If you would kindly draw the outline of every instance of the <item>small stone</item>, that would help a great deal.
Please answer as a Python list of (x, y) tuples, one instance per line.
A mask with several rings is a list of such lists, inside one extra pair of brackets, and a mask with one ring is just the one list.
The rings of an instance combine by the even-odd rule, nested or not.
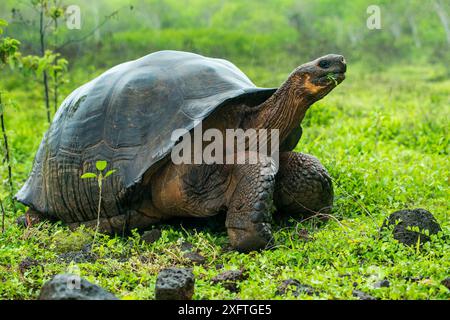
[(25, 215), (22, 215), (18, 217), (15, 221), (18, 226), (22, 228), (27, 228), (27, 224), (26, 217)]
[(415, 277), (407, 276), (409, 277), (405, 277), (405, 280), (412, 282), (418, 282), (424, 279), (429, 279), (426, 277), (421, 276)]
[(384, 279), (384, 280), (379, 281), (374, 284), (373, 287), (375, 288), (390, 287), (390, 282), (388, 280)]
[(33, 267), (38, 266), (39, 266), (39, 261), (31, 258), (29, 257), (27, 257), (21, 261), (19, 265), (19, 269), (20, 273), (24, 274), (27, 270)]
[(235, 293), (239, 291), (238, 288), (237, 282), (240, 281), (244, 280), (248, 278), (248, 275), (243, 271), (245, 270), (230, 270), (222, 273), (218, 275), (211, 279), (211, 280), (214, 284), (221, 283), (222, 286), (231, 292)]
[(217, 283), (227, 281), (239, 281), (244, 280), (248, 278), (248, 275), (242, 270), (229, 270), (224, 272), (223, 272), (211, 279), (212, 283)]
[(155, 296), (156, 300), (191, 300), (194, 292), (194, 285), (195, 279), (191, 269), (172, 268), (163, 269), (158, 275), (157, 278), (155, 290)]
[[(424, 242), (431, 241), (429, 235), (437, 234), (442, 229), (432, 214), (426, 210), (422, 209), (414, 209), (412, 210), (402, 210), (392, 213), (384, 222), (381, 229), (384, 229), (393, 226), (393, 238), (406, 245), (411, 246), (417, 245), (418, 240), (422, 245)], [(420, 232), (412, 230), (410, 228), (418, 228)], [(428, 235), (424, 234), (427, 229)]]
[(298, 297), (301, 294), (306, 294), (311, 296), (317, 294), (317, 292), (312, 286), (300, 283), (298, 280), (294, 279), (288, 279), (283, 281), (276, 291), (276, 295), (284, 295), (288, 293), (290, 291), (294, 297)]
[(41, 300), (119, 300), (116, 296), (100, 287), (74, 274), (58, 274), (51, 280), (44, 284), (41, 290), (39, 298)]
[(359, 298), (361, 300), (376, 300), (378, 299), (366, 293), (359, 290), (353, 290), (352, 294), (354, 295), (352, 296)]
[(311, 238), (307, 229), (300, 229), (297, 234), (298, 234), (298, 237), (304, 241), (310, 241), (311, 239)]
[(141, 239), (145, 242), (149, 244), (151, 244), (155, 242), (159, 239), (160, 239), (162, 234), (160, 229), (153, 229), (143, 233), (143, 236), (142, 234)]
[(446, 288), (450, 290), (450, 277), (447, 278), (441, 281), (441, 284), (445, 286)]
[(196, 252), (188, 252), (184, 254), (183, 257), (191, 261), (192, 263), (197, 264), (204, 264), (206, 260), (202, 255)]
[(180, 251), (191, 251), (193, 249), (193, 245), (191, 243), (187, 242), (183, 242), (181, 245), (180, 249), (182, 250)]
[(58, 255), (58, 261), (68, 263), (73, 262), (77, 263), (94, 262), (97, 260), (97, 256), (93, 253), (92, 253), (90, 244), (84, 246), (81, 250), (64, 252)]

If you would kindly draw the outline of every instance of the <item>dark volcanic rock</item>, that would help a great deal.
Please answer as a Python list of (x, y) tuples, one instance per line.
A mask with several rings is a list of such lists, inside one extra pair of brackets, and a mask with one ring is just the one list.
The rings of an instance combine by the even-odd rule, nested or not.
[(446, 287), (450, 290), (450, 277), (447, 278), (441, 281), (441, 284), (445, 286)]
[(276, 295), (284, 295), (291, 291), (293, 296), (297, 297), (298, 296), (303, 293), (307, 294), (308, 295), (313, 295), (317, 294), (317, 292), (312, 286), (300, 283), (298, 280), (294, 279), (288, 279), (283, 281), (276, 291)]
[[(403, 244), (412, 246), (417, 244), (420, 236), (420, 243), (428, 242), (431, 238), (423, 232), (427, 229), (430, 236), (441, 231), (440, 225), (438, 223), (431, 213), (423, 209), (414, 209), (412, 210), (402, 210), (392, 213), (384, 222), (381, 228), (383, 229), (394, 225), (393, 234), (394, 238)], [(420, 232), (414, 231), (409, 228), (419, 227)]]
[(145, 242), (150, 244), (155, 242), (160, 238), (162, 234), (160, 229), (154, 229), (147, 231), (142, 234), (141, 239)]
[(27, 226), (26, 216), (24, 215), (22, 215), (18, 217), (15, 221), (18, 226), (22, 228), (26, 228)]
[(192, 262), (192, 263), (197, 264), (204, 264), (206, 260), (202, 255), (196, 252), (187, 252), (182, 256), (185, 258)]
[(214, 283), (217, 283), (227, 281), (240, 281), (244, 280), (248, 278), (248, 275), (245, 274), (243, 270), (231, 270), (221, 273), (210, 280)]
[(211, 280), (214, 284), (221, 283), (222, 286), (228, 290), (232, 292), (236, 292), (240, 291), (238, 289), (237, 282), (244, 280), (248, 278), (248, 275), (242, 270), (230, 270), (222, 273), (218, 275), (211, 279)]
[(384, 279), (384, 280), (379, 281), (374, 284), (373, 287), (375, 288), (390, 287), (390, 282), (388, 280)]
[(405, 280), (412, 282), (418, 282), (425, 279), (429, 279), (428, 277), (418, 276), (415, 277), (411, 276), (407, 276), (409, 277), (405, 277)]
[(70, 251), (62, 253), (58, 255), (58, 260), (67, 263), (73, 262), (78, 263), (90, 262), (94, 262), (97, 260), (97, 256), (91, 251), (91, 244), (86, 244), (81, 250), (75, 251)]
[(114, 295), (106, 291), (102, 288), (76, 275), (70, 274), (58, 274), (51, 280), (44, 284), (41, 290), (39, 298), (41, 300), (119, 300)]
[(191, 251), (193, 249), (193, 245), (191, 243), (187, 242), (183, 242), (180, 247), (181, 251)]
[(33, 267), (38, 266), (40, 265), (38, 260), (33, 259), (29, 257), (27, 257), (21, 261), (19, 265), (19, 271), (23, 274), (29, 269)]
[(158, 275), (156, 283), (155, 292), (155, 296), (156, 300), (189, 300), (192, 298), (194, 291), (194, 285), (195, 279), (191, 269), (169, 268), (162, 270)]
[(354, 295), (352, 296), (359, 298), (361, 300), (378, 300), (378, 299), (366, 293), (359, 290), (353, 290), (352, 294)]

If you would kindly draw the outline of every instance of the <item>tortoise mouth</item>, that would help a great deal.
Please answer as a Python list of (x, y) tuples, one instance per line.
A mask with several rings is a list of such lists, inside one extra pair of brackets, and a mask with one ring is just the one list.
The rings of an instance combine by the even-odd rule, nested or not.
[(316, 85), (328, 87), (335, 87), (342, 82), (345, 78), (345, 72), (328, 72), (317, 78), (315, 82)]

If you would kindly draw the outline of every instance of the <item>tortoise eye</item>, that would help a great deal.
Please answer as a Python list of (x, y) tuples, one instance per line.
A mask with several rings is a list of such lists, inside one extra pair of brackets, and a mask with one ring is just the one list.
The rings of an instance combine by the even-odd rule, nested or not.
[(328, 60), (320, 60), (318, 64), (320, 68), (322, 68), (326, 69), (326, 68), (330, 67), (331, 64), (330, 63)]

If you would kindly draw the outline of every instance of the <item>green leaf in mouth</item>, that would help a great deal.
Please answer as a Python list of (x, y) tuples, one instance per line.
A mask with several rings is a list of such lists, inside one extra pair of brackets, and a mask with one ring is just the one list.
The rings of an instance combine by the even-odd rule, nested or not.
[(334, 74), (330, 73), (329, 74), (328, 73), (326, 77), (328, 80), (332, 80), (333, 81), (335, 85), (339, 85), (338, 84), (337, 80)]

